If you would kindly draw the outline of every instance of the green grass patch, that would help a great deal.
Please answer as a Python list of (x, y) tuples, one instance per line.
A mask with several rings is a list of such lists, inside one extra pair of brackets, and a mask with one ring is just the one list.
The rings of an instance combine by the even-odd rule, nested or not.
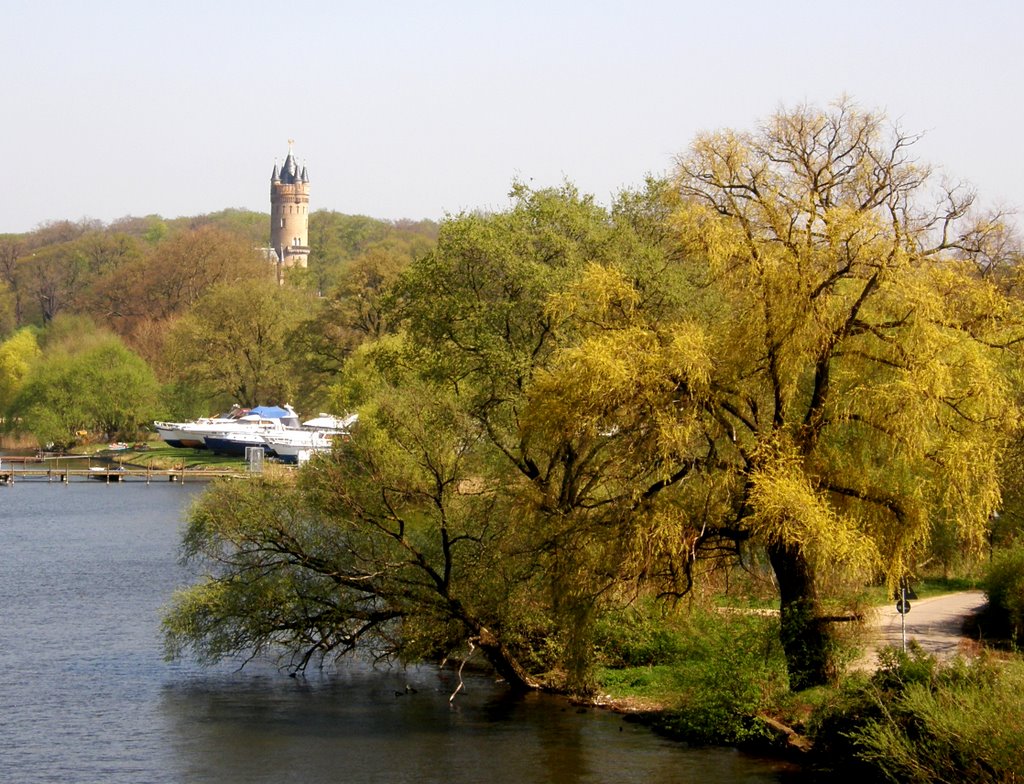
[(183, 467), (187, 469), (212, 468), (234, 468), (243, 469), (246, 464), (243, 458), (212, 454), (209, 450), (186, 449), (171, 447), (161, 442), (151, 442), (147, 449), (143, 451), (129, 450), (117, 453), (111, 453), (113, 459), (136, 466), (166, 469)]
[(728, 595), (724, 594), (713, 597), (712, 601), (716, 607), (724, 608), (741, 609), (774, 610), (778, 608), (779, 601), (776, 595), (762, 597), (749, 595), (745, 596)]
[(60, 458), (53, 458), (53, 467), (75, 467), (90, 459), (94, 464), (109, 463), (134, 468), (150, 468), (162, 470), (183, 469), (197, 470), (207, 468), (244, 470), (246, 466), (245, 460), (238, 457), (216, 455), (208, 450), (172, 447), (160, 440), (154, 440), (138, 444), (126, 450), (110, 450), (106, 444), (94, 444), (76, 448), (70, 457)]
[(599, 670), (598, 677), (602, 690), (607, 694), (617, 699), (636, 698), (646, 701), (654, 701), (667, 707), (673, 707), (686, 691), (686, 682), (679, 668), (673, 665), (666, 664), (641, 667), (629, 667), (616, 669), (604, 668)]
[(974, 577), (953, 577), (947, 578), (935, 577), (923, 579), (914, 585), (915, 591), (920, 599), (940, 595), (978, 589), (982, 588), (982, 579)]
[(644, 615), (636, 611), (603, 621), (597, 637), (607, 665), (597, 672), (601, 690), (614, 700), (656, 700), (663, 709), (655, 724), (662, 731), (693, 743), (744, 745), (767, 743), (773, 736), (759, 716), (773, 711), (787, 690), (784, 659), (778, 640), (778, 619), (771, 616), (699, 610), (668, 616)]
[[(939, 577), (926, 577), (912, 581), (911, 586), (917, 600), (953, 593), (972, 590), (980, 590), (983, 586), (983, 579), (979, 577), (968, 576), (952, 577)], [(869, 606), (876, 606), (887, 605), (895, 600), (892, 594), (886, 586), (868, 586), (857, 597), (858, 601)]]

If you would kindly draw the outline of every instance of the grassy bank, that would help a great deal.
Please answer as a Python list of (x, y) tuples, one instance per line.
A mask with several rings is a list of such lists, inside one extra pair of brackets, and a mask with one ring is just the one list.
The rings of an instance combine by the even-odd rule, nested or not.
[(785, 664), (778, 638), (778, 618), (770, 615), (722, 612), (708, 608), (666, 617), (650, 618), (638, 612), (625, 613), (604, 623), (599, 642), (605, 666), (597, 673), (601, 689), (600, 701), (617, 708), (641, 714), (661, 731), (694, 743), (757, 746), (774, 744), (777, 732), (761, 717), (775, 714), (788, 691)]
[(111, 450), (105, 443), (80, 447), (73, 450), (72, 454), (125, 465), (127, 467), (149, 468), (165, 470), (172, 469), (200, 470), (206, 468), (245, 470), (246, 464), (242, 458), (216, 455), (207, 450), (173, 448), (158, 439), (133, 445), (127, 449)]
[(809, 718), (807, 730), (814, 743), (812, 763), (842, 781), (882, 780), (926, 784), (933, 782), (971, 782), (975, 784), (1008, 784), (1019, 781), (1024, 764), (1024, 663), (1018, 656), (997, 658), (989, 654), (969, 661), (957, 659), (941, 666), (934, 658), (913, 647), (907, 654), (891, 648), (884, 656), (881, 668), (870, 678), (852, 678), (829, 692)]
[[(918, 600), (961, 591), (978, 590), (982, 588), (983, 577), (979, 574), (973, 575), (950, 577), (945, 577), (936, 575), (926, 576), (912, 583), (912, 593), (907, 597), (913, 600)], [(874, 586), (864, 590), (859, 598), (861, 602), (867, 605), (879, 606), (889, 604), (893, 599), (888, 589), (884, 586)]]
[(908, 655), (890, 648), (875, 675), (852, 674), (834, 686), (790, 693), (783, 658), (777, 639), (777, 618), (760, 614), (739, 614), (703, 609), (671, 617), (644, 616), (639, 611), (608, 622), (601, 641), (605, 667), (599, 671), (600, 704), (635, 714), (661, 732), (690, 743), (728, 745), (786, 756), (837, 781), (945, 782), (950, 781), (1010, 783), (1024, 766), (1024, 663), (1018, 655), (988, 656), (944, 665), (914, 648)]

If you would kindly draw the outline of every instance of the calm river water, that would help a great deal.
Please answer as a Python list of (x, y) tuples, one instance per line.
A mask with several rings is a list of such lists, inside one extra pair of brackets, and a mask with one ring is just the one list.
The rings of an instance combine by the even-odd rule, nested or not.
[(470, 680), (452, 709), (447, 702), (453, 683), (432, 669), (378, 671), (359, 666), (303, 679), (290, 679), (265, 664), (204, 670), (186, 662), (170, 664), (162, 660), (159, 613), (173, 591), (190, 580), (175, 560), (183, 512), (198, 485), (72, 482), (68, 485), (24, 481), (0, 489), (0, 782), (90, 782), (143, 784), (147, 782), (275, 782), (489, 782), (646, 782), (781, 782), (785, 774), (771, 763), (726, 750), (689, 750), (607, 712), (577, 710), (554, 698), (513, 699), (485, 678)]

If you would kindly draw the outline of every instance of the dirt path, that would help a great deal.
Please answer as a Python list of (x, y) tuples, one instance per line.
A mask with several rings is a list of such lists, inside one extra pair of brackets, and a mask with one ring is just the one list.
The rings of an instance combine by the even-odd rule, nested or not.
[[(914, 640), (926, 651), (942, 659), (952, 658), (968, 641), (962, 630), (964, 621), (985, 606), (986, 598), (982, 591), (970, 591), (939, 596), (910, 602), (910, 611), (905, 615), (907, 644)], [(877, 664), (876, 651), (887, 646), (902, 646), (901, 617), (893, 603), (884, 608), (879, 608), (872, 620), (867, 653), (855, 665), (857, 669), (872, 669)]]

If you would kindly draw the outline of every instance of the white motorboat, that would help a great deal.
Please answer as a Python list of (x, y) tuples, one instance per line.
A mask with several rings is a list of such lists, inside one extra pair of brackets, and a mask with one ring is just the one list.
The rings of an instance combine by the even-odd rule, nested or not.
[(341, 434), (348, 433), (358, 420), (358, 414), (351, 414), (343, 417), (339, 417), (321, 412), (317, 417), (313, 418), (302, 423), (302, 428), (308, 430), (324, 431), (328, 432)]
[(220, 437), (227, 434), (249, 434), (266, 432), (272, 430), (297, 429), (300, 427), (298, 414), (288, 405), (279, 408), (266, 406), (249, 409), (234, 409), (228, 414), (223, 416), (178, 423), (170, 422), (155, 422), (154, 425), (163, 441), (173, 447), (209, 448), (206, 442), (207, 436)]
[(332, 449), (335, 439), (342, 435), (323, 431), (311, 431), (301, 430), (267, 434), (265, 438), (267, 447), (274, 456), (286, 463), (302, 463), (314, 454), (328, 452)]
[(277, 432), (265, 434), (266, 443), (270, 451), (284, 463), (303, 463), (314, 454), (329, 452), (337, 441), (348, 439), (350, 431), (358, 419), (358, 414), (353, 414), (343, 418), (321, 413), (318, 417), (302, 422), (302, 429)]
[(226, 416), (203, 418), (189, 422), (166, 422), (158, 421), (153, 423), (161, 439), (170, 446), (177, 448), (204, 448), (203, 435), (197, 430), (200, 426), (217, 424), (226, 426), (233, 422), (231, 418)]

